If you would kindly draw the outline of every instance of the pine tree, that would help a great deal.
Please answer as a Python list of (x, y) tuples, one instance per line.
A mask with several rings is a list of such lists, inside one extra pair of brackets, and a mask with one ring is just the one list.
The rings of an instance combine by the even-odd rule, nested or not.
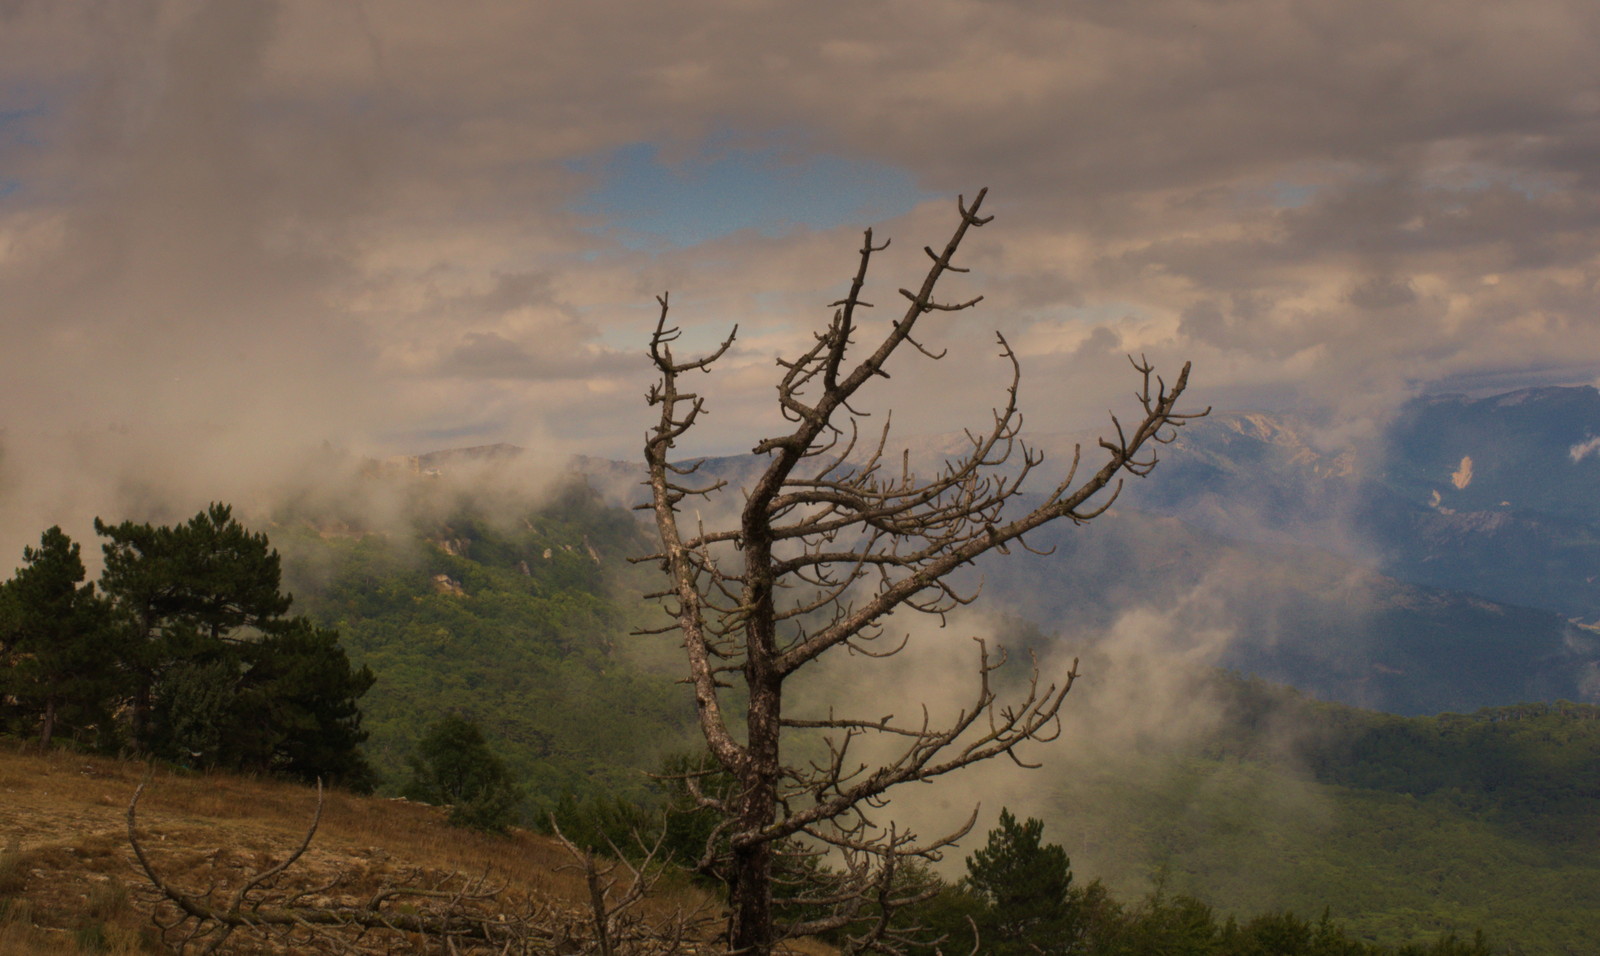
[(989, 832), (987, 845), (968, 858), (964, 885), (985, 903), (981, 914), (976, 920), (984, 952), (1005, 956), (1012, 954), (1054, 954), (1076, 952), (1079, 935), (1078, 917), (1069, 858), (1061, 845), (1042, 843), (1042, 821), (1031, 818), (1020, 825), (1008, 809), (1002, 809), (998, 827)]
[(271, 633), (285, 625), (284, 618), (292, 604), (292, 597), (281, 593), (281, 557), (269, 544), (266, 534), (248, 532), (231, 515), (231, 507), (216, 502), (184, 524), (170, 529), (175, 576), (172, 585), (175, 599), (181, 603), (184, 621), (206, 641), (240, 640), (254, 633)]
[(181, 573), (169, 528), (127, 521), (113, 527), (96, 518), (94, 525), (97, 534), (110, 539), (103, 547), (105, 562), (100, 580), (101, 590), (114, 605), (113, 626), (120, 630), (125, 665), (130, 675), (130, 732), (134, 745), (146, 753), (152, 752), (156, 687), (171, 668), (188, 657), (190, 649), (179, 647), (183, 637), (176, 625), (184, 606), (180, 592)]
[(241, 754), (241, 763), (306, 779), (321, 778), (353, 790), (371, 791), (377, 776), (358, 750), (368, 735), (361, 727), (362, 715), (357, 702), (376, 681), (369, 668), (353, 669), (335, 631), (316, 627), (304, 618), (294, 618), (265, 637), (241, 649), (247, 666), (240, 682), (240, 735), (256, 729), (255, 746)]
[(278, 629), (293, 600), (280, 592), (282, 562), (264, 534), (251, 534), (232, 518), (231, 507), (216, 502), (184, 524), (169, 527), (125, 521), (114, 528), (97, 519), (95, 530), (110, 541), (104, 546), (106, 565), (101, 579), (102, 589), (115, 600), (136, 640), (146, 651), (143, 669), (150, 683), (175, 660), (222, 657), (224, 643), (242, 641)]
[(288, 774), (305, 779), (325, 778), (356, 789), (370, 789), (374, 775), (358, 749), (366, 738), (357, 701), (375, 681), (369, 669), (353, 670), (335, 631), (316, 628), (305, 618), (288, 616), (293, 598), (281, 592), (281, 560), (264, 534), (249, 532), (232, 517), (231, 507), (217, 502), (185, 523), (171, 527), (127, 522), (112, 527), (97, 519), (96, 530), (108, 539), (102, 588), (114, 602), (134, 678), (131, 698), (134, 741), (147, 753), (190, 765)]
[(411, 759), (413, 778), (404, 791), (405, 796), (432, 804), (451, 806), (449, 821), (453, 825), (498, 832), (515, 822), (516, 808), (522, 797), (503, 762), (490, 750), (479, 725), (466, 718), (451, 713), (436, 723), (418, 744), (416, 753)]
[(5, 658), (4, 694), (13, 701), (14, 715), (30, 726), (36, 721), (41, 746), (46, 748), (57, 733), (64, 730), (95, 730), (106, 744), (111, 731), (108, 703), (116, 696), (120, 679), (118, 648), (108, 628), (105, 603), (95, 594), (94, 584), (83, 584), (86, 574), (78, 546), (56, 525), (43, 533), (39, 548), (24, 548), (24, 565), (1, 587), (0, 642)]

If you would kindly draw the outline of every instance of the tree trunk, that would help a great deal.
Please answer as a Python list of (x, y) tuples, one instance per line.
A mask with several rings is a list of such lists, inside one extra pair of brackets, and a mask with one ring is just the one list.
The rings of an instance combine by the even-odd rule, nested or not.
[(41, 751), (49, 749), (53, 734), (56, 712), (56, 703), (54, 697), (47, 699), (41, 727), (40, 747)]
[(769, 842), (759, 842), (746, 847), (736, 848), (733, 853), (733, 878), (730, 895), (729, 951), (743, 956), (770, 956), (775, 944), (770, 881), (772, 848)]
[(150, 753), (149, 742), (149, 731), (151, 720), (151, 712), (153, 705), (149, 683), (141, 676), (141, 681), (136, 689), (133, 700), (130, 732), (135, 753), (146, 756)]
[[(739, 799), (739, 835), (757, 838), (776, 818), (782, 683), (769, 669), (770, 653), (752, 653), (745, 666), (752, 697), (747, 710), (748, 762), (744, 773), (740, 774), (743, 791)], [(774, 850), (771, 840), (756, 838), (743, 845), (736, 836), (732, 864), (734, 879), (729, 901), (734, 916), (730, 928), (730, 950), (743, 956), (768, 956), (777, 943), (772, 906), (772, 874)], [(757, 646), (764, 651), (771, 646), (770, 640), (756, 640)]]

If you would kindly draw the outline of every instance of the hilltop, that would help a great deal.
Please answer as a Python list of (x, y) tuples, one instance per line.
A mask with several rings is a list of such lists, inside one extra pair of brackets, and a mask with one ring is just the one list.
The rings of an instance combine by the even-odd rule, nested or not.
[[(0, 857), (0, 952), (12, 956), (60, 956), (86, 952), (157, 953), (149, 883), (136, 868), (127, 837), (126, 808), (146, 769), (141, 764), (56, 751), (46, 755), (18, 752), (10, 741), (0, 756), (0, 821), (9, 842)], [(449, 888), (480, 879), (499, 888), (498, 902), (511, 912), (534, 907), (554, 938), (566, 931), (580, 935), (589, 916), (587, 884), (571, 855), (552, 838), (518, 830), (499, 837), (446, 826), (444, 810), (410, 802), (330, 791), (312, 847), (280, 884), (279, 889), (323, 887), (342, 873), (348, 890), (368, 892), (386, 882)], [(287, 783), (222, 775), (187, 775), (156, 771), (139, 806), (139, 833), (156, 867), (185, 889), (197, 889), (214, 873), (237, 884), (237, 866), (257, 871), (285, 857), (303, 838), (318, 801), (313, 789)], [(659, 885), (640, 910), (651, 920), (710, 906), (705, 895), (681, 882)], [(360, 952), (384, 952), (396, 939), (374, 934)], [(824, 948), (800, 946), (795, 952), (826, 953)], [(337, 897), (337, 890), (319, 890), (316, 898)]]

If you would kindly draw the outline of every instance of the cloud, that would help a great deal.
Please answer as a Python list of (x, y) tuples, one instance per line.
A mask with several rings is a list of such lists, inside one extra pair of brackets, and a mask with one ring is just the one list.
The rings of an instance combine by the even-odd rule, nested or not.
[[(1129, 825), (1129, 793), (1161, 794), (1172, 800), (1173, 781), (1195, 772), (1196, 758), (1228, 719), (1229, 691), (1215, 676), (1241, 638), (1232, 625), (1234, 601), (1276, 601), (1274, 590), (1244, 584), (1225, 567), (1204, 572), (1197, 583), (1161, 601), (1129, 602), (1102, 629), (1094, 621), (1069, 618), (1048, 623), (1058, 634), (1046, 642), (1033, 635), (1043, 685), (1061, 681), (1074, 668), (1080, 673), (1060, 711), (1060, 735), (1020, 748), (1018, 756), (1036, 769), (998, 758), (942, 777), (933, 786), (897, 789), (881, 817), (926, 838), (951, 832), (979, 808), (978, 824), (939, 867), (947, 877), (960, 877), (964, 855), (979, 845), (1002, 808), (1048, 821), (1047, 838), (1067, 846), (1080, 879), (1106, 878), (1121, 893), (1136, 895), (1150, 890), (1147, 868), (1162, 851)], [(886, 627), (885, 644), (908, 635), (904, 651), (882, 660), (842, 655), (825, 659), (790, 685), (786, 699), (814, 717), (833, 709), (838, 717), (875, 721), (887, 716), (945, 726), (976, 690), (978, 653), (973, 637), (983, 637), (994, 655), (1004, 646), (1011, 658), (994, 682), (999, 707), (1021, 701), (1030, 671), (1025, 634), (1017, 633), (1016, 620), (997, 617), (990, 607), (951, 615), (946, 625), (908, 613), (895, 614)], [(1182, 788), (1180, 803), (1168, 810), (1193, 819), (1225, 814), (1243, 805), (1289, 831), (1315, 831), (1325, 825), (1329, 806), (1296, 768), (1303, 727), (1268, 720), (1252, 743), (1275, 758), (1276, 773), (1195, 775), (1203, 786)], [(852, 755), (870, 766), (897, 753), (900, 742), (866, 736), (853, 742)], [(1271, 876), (1262, 874), (1258, 891), (1275, 905)], [(797, 734), (791, 752), (809, 752)]]
[(496, 332), (475, 332), (466, 335), (461, 345), (440, 361), (437, 367), (441, 372), (468, 378), (556, 380), (567, 379), (586, 379), (617, 368), (626, 358), (608, 350), (560, 349), (560, 343), (537, 343), (531, 339), (526, 346)]
[(1600, 450), (1600, 437), (1593, 437), (1572, 446), (1569, 450), (1569, 456), (1575, 465)]
[[(996, 399), (992, 331), (1024, 345), (1023, 405), (1035, 425), (1059, 431), (1097, 422), (1130, 384), (1119, 350), (1144, 351), (1165, 370), (1192, 358), (1197, 391), (1234, 404), (1288, 403), (1368, 422), (1435, 380), (1592, 380), (1600, 370), (1597, 132), (1600, 92), (1591, 68), (1600, 11), (1582, 0), (1406, 4), (1169, 0), (1125, 6), (1024, 2), (861, 5), (602, 0), (577, 6), (485, 1), (467, 13), (413, 0), (333, 5), (296, 0), (10, 3), (0, 36), (0, 397), (6, 436), (91, 434), (118, 423), (159, 431), (173, 457), (201, 454), (190, 435), (226, 433), (233, 446), (329, 441), (386, 452), (420, 450), (451, 435), (481, 441), (570, 436), (592, 454), (636, 454), (649, 367), (636, 357), (656, 317), (653, 296), (669, 288), (689, 346), (740, 324), (742, 340), (707, 385), (706, 450), (746, 449), (772, 422), (773, 355), (802, 346), (854, 270), (863, 225), (893, 239), (868, 283), (882, 322), (954, 226), (953, 196), (989, 184), (994, 223), (969, 237), (951, 296), (986, 295), (979, 311), (930, 318), (929, 339), (955, 353), (943, 366), (907, 359), (871, 407), (896, 407), (906, 431), (942, 431), (983, 416)], [(663, 169), (738, 207), (697, 232), (694, 203), (661, 194)], [(652, 172), (629, 194), (600, 161), (648, 150)], [(665, 247), (631, 241), (641, 230), (679, 236)], [(799, 184), (815, 198), (766, 195)]]

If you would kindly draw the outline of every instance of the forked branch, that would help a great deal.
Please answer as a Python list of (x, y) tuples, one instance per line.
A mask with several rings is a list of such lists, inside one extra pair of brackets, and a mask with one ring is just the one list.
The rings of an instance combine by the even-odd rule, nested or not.
[[(686, 651), (691, 686), (708, 750), (738, 786), (715, 806), (725, 819), (717, 831), (727, 858), (715, 868), (729, 880), (733, 911), (728, 942), (736, 951), (768, 954), (779, 935), (770, 892), (776, 845), (807, 839), (875, 859), (887, 873), (908, 856), (930, 857), (957, 835), (921, 843), (899, 829), (875, 827), (867, 816), (896, 788), (1003, 755), (1026, 766), (1018, 747), (1055, 737), (1059, 710), (1076, 676), (1076, 666), (1057, 684), (1044, 683), (1035, 669), (1019, 702), (1002, 706), (990, 684), (996, 662), (980, 641), (979, 687), (973, 700), (944, 728), (874, 716), (797, 720), (784, 714), (784, 683), (836, 647), (873, 657), (893, 655), (899, 647), (874, 647), (892, 613), (904, 609), (944, 617), (978, 595), (955, 584), (954, 572), (992, 551), (1031, 550), (1025, 535), (1056, 519), (1081, 524), (1104, 514), (1121, 492), (1126, 476), (1147, 477), (1180, 426), (1209, 412), (1181, 410), (1191, 368), (1186, 363), (1170, 385), (1143, 356), (1135, 361), (1139, 414), (1126, 423), (1115, 415), (1096, 448), (1105, 458), (1090, 472), (1076, 447), (1062, 477), (1023, 513), (1008, 512), (1045, 457), (1021, 441), (1020, 361), (1002, 334), (995, 339), (1011, 378), (986, 427), (967, 430), (963, 452), (920, 474), (907, 453), (893, 454), (888, 421), (863, 436), (861, 394), (868, 382), (888, 377), (888, 362), (904, 344), (934, 361), (947, 353), (929, 346), (919, 327), (927, 318), (970, 311), (983, 297), (943, 301), (935, 293), (945, 273), (967, 271), (954, 263), (965, 237), (992, 220), (980, 214), (986, 190), (957, 201), (957, 226), (941, 250), (924, 247), (930, 263), (919, 285), (898, 290), (907, 307), (870, 344), (858, 346), (868, 272), (875, 255), (886, 247), (867, 229), (847, 295), (832, 304), (833, 317), (800, 355), (778, 358), (777, 406), (789, 428), (754, 444), (754, 472), (741, 490), (737, 519), (708, 530), (698, 516), (684, 522), (684, 500), (714, 495), (722, 483), (695, 480), (695, 467), (673, 461), (675, 445), (703, 418), (707, 400), (681, 386), (685, 373), (709, 370), (733, 345), (733, 332), (709, 356), (683, 361), (670, 352), (679, 330), (668, 326), (666, 296), (648, 348), (660, 378), (647, 397), (660, 414), (644, 449), (659, 549), (653, 556), (669, 581), (660, 596)], [(822, 732), (828, 760), (797, 768), (781, 760), (781, 737), (792, 732)], [(868, 895), (893, 908), (876, 877), (858, 879), (825, 920), (857, 920)], [(902, 744), (893, 759), (868, 765), (849, 755), (865, 735), (894, 738)], [(730, 710), (722, 696), (733, 673), (742, 678), (742, 697)], [(890, 946), (890, 929), (863, 935), (864, 945)]]

